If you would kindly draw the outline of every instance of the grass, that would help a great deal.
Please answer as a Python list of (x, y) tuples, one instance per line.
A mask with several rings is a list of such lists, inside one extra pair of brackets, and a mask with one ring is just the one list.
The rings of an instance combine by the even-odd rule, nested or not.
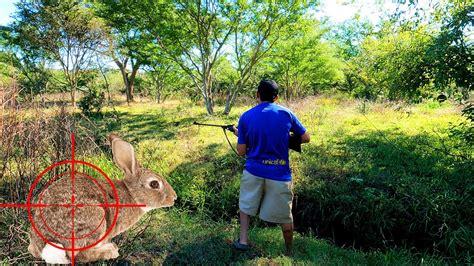
[(296, 233), (294, 241), (295, 249), (293, 257), (288, 257), (283, 254), (284, 247), (281, 235), (281, 230), (277, 227), (270, 227), (262, 228), (254, 226), (249, 230), (253, 248), (248, 251), (238, 251), (232, 248), (231, 244), (238, 234), (238, 220), (233, 220), (229, 223), (221, 223), (195, 216), (177, 209), (167, 211), (154, 211), (151, 215), (151, 226), (143, 233), (143, 237), (138, 238), (122, 247), (122, 251), (128, 255), (117, 262), (122, 262), (164, 265), (187, 264), (212, 265), (217, 264), (250, 265), (351, 265), (408, 265), (424, 263), (431, 265), (442, 264), (442, 258), (410, 254), (405, 251), (393, 250), (383, 252), (377, 251), (363, 252), (347, 248), (339, 248), (328, 242), (311, 236), (306, 236)]
[[(472, 174), (472, 162), (459, 159), (459, 155), (472, 156), (474, 152), (449, 137), (449, 126), (462, 121), (458, 108), (448, 103), (439, 104), (432, 102), (412, 105), (360, 102), (336, 95), (309, 98), (284, 104), (294, 111), (312, 135), (311, 143), (303, 146), (303, 154), (290, 152), (296, 195), (294, 214), (299, 233), (295, 235), (295, 257), (283, 257), (283, 240), (279, 229), (254, 220), (250, 234), (254, 245), (253, 251), (239, 252), (232, 249), (230, 243), (238, 234), (238, 190), (244, 159), (237, 157), (228, 146), (221, 129), (191, 125), (194, 121), (223, 124), (237, 124), (239, 116), (251, 106), (235, 106), (229, 116), (208, 116), (203, 107), (186, 101), (171, 100), (163, 104), (139, 103), (106, 109), (103, 116), (92, 117), (88, 120), (78, 116), (80, 123), (91, 131), (102, 150), (84, 159), (100, 167), (113, 179), (120, 179), (123, 175), (113, 164), (110, 151), (105, 144), (105, 136), (114, 131), (133, 144), (142, 165), (166, 177), (178, 194), (178, 202), (169, 210), (155, 211), (147, 215), (135, 229), (116, 239), (120, 244), (122, 257), (116, 263), (169, 264), (246, 264), (285, 265), (289, 264), (358, 265), (381, 265), (444, 264), (448, 262), (473, 262), (470, 257), (441, 258), (445, 251), (412, 247), (401, 242), (388, 242), (389, 237), (411, 235), (410, 230), (427, 231), (431, 228), (416, 228), (420, 223), (438, 230), (433, 220), (449, 221), (469, 216), (469, 210), (462, 210), (457, 206), (468, 206), (472, 199), (469, 190), (461, 190), (460, 186), (471, 186), (464, 179)], [(472, 234), (472, 225), (460, 219), (461, 225), (446, 224), (445, 233), (465, 238)], [(85, 145), (78, 131), (77, 148), (88, 149)], [(418, 214), (405, 221), (405, 213)], [(407, 227), (401, 233), (393, 232), (400, 226)], [(448, 247), (459, 251), (461, 246), (452, 245)], [(450, 197), (451, 193), (459, 193), (459, 198)], [(229, 134), (232, 144), (237, 138)], [(418, 204), (407, 201), (411, 196)], [(138, 233), (145, 225), (147, 230)], [(437, 185), (439, 190), (431, 191)]]

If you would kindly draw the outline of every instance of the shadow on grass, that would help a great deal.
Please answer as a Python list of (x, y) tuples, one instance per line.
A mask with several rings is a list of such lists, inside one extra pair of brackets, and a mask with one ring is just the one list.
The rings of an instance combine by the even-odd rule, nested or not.
[[(296, 199), (294, 207), (295, 223), (298, 230), (304, 232), (312, 231), (321, 237), (328, 238), (340, 245), (372, 248), (377, 247), (398, 247), (402, 246), (439, 251), (452, 255), (472, 250), (465, 242), (472, 231), (471, 211), (474, 200), (472, 196), (474, 184), (472, 160), (468, 161), (447, 154), (455, 154), (457, 149), (449, 139), (441, 139), (427, 135), (410, 136), (397, 133), (383, 132), (384, 136), (379, 132), (365, 132), (364, 135), (347, 136), (337, 143), (326, 146), (314, 146), (306, 151), (302, 172), (306, 178), (296, 185)], [(466, 236), (451, 239), (453, 232), (461, 231), (467, 231)]]
[(213, 265), (220, 264), (241, 263), (261, 256), (261, 253), (256, 248), (246, 251), (241, 251), (235, 250), (232, 246), (232, 241), (228, 239), (223, 235), (215, 235), (213, 236), (204, 236), (197, 239), (193, 242), (181, 248), (177, 252), (169, 254), (164, 261), (162, 265), (187, 265), (191, 264), (198, 265)]
[[(116, 111), (112, 112), (108, 112), (102, 115), (99, 114), (88, 117), (93, 123), (97, 136), (104, 139), (110, 132), (116, 132), (129, 141), (134, 142), (155, 139), (159, 139), (168, 140), (176, 138), (178, 130), (185, 127), (191, 126), (195, 119), (196, 118), (188, 117), (178, 119), (174, 119), (171, 117), (164, 111), (158, 112), (138, 113), (134, 113), (123, 111)], [(84, 126), (90, 126), (90, 124), (83, 120)]]

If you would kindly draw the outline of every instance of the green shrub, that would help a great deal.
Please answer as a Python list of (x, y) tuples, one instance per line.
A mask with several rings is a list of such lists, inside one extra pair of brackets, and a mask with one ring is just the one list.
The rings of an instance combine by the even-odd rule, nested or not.
[(426, 135), (409, 136), (392, 134), (391, 138), (383, 137), (378, 133), (366, 133), (362, 135), (347, 136), (341, 141), (340, 154), (336, 157), (328, 159), (333, 165), (323, 161), (321, 157), (330, 154), (324, 147), (315, 146), (307, 152), (303, 172), (305, 179), (296, 185), (297, 204), (295, 206), (295, 221), (298, 229), (315, 231), (319, 236), (332, 238), (336, 243), (364, 247), (402, 247), (436, 251), (453, 258), (464, 258), (465, 262), (474, 254), (472, 212), (474, 204), (474, 181), (472, 177), (472, 160), (465, 160), (455, 155), (449, 155), (454, 147), (448, 147), (447, 154), (440, 151), (442, 146), (450, 144), (445, 140)]
[(78, 103), (82, 113), (88, 116), (94, 114), (100, 114), (105, 100), (105, 96), (103, 92), (96, 88), (91, 88), (83, 98)]
[(449, 134), (451, 138), (458, 141), (458, 147), (463, 148), (468, 152), (471, 151), (472, 153), (472, 148), (474, 145), (474, 104), (469, 104), (462, 110), (462, 114), (466, 119), (456, 124), (451, 125)]
[(192, 162), (179, 165), (175, 170), (170, 173), (170, 179), (173, 180), (173, 186), (179, 196), (177, 206), (203, 214), (215, 220), (228, 220), (237, 217), (238, 209), (239, 185), (240, 177), (243, 166), (243, 161), (230, 152), (220, 157), (215, 157), (211, 159), (210, 154), (216, 149), (211, 147), (205, 148), (202, 156), (195, 158), (195, 162)]

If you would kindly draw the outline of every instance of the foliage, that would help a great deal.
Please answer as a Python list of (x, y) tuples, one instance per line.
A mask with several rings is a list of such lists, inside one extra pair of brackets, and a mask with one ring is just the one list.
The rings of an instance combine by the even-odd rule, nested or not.
[[(49, 91), (70, 91), (73, 104), (82, 73), (98, 68), (90, 62), (97, 58), (103, 64), (110, 58), (119, 69), (128, 103), (132, 101), (136, 89), (142, 96), (153, 97), (159, 101), (171, 92), (189, 96), (196, 101), (203, 100), (208, 114), (213, 114), (216, 101), (225, 101), (224, 114), (229, 114), (237, 96), (255, 96), (254, 86), (263, 78), (272, 78), (279, 82), (287, 99), (316, 94), (324, 90), (335, 88), (349, 92), (356, 98), (400, 100), (415, 102), (434, 97), (442, 93), (453, 99), (466, 100), (472, 90), (474, 47), (469, 33), (472, 29), (473, 4), (468, 1), (447, 1), (431, 5), (428, 12), (418, 5), (418, 1), (399, 2), (400, 8), (384, 17), (379, 24), (373, 25), (358, 14), (340, 24), (330, 24), (323, 18), (315, 18), (314, 13), (320, 3), (315, 1), (309, 4), (297, 2), (290, 3), (198, 1), (178, 1), (158, 2), (149, 0), (132, 3), (110, 0), (84, 1), (25, 1), (18, 2), (15, 22), (2, 29), (1, 53), (0, 60), (23, 88), (22, 93), (32, 95)], [(57, 79), (54, 73), (57, 64), (63, 69), (63, 77)]]
[(473, 53), (474, 49), (472, 38), (468, 36), (472, 28), (473, 5), (468, 1), (447, 1), (431, 5), (431, 10), (425, 10), (418, 5), (418, 0), (400, 3), (401, 7), (387, 19), (375, 27), (360, 21), (357, 17), (338, 26), (342, 29), (332, 31), (328, 38), (335, 40), (341, 56), (346, 59), (345, 72), (346, 81), (341, 88), (350, 92), (356, 97), (368, 99), (376, 99), (405, 100), (417, 102), (427, 98), (435, 98), (440, 92), (454, 99), (468, 99), (471, 88), (473, 72)]
[[(239, 181), (243, 167), (243, 160), (232, 153), (220, 129), (193, 126), (192, 121), (231, 124), (250, 106), (236, 106), (228, 116), (209, 117), (199, 105), (171, 99), (161, 104), (135, 104), (104, 109), (103, 116), (77, 117), (81, 136), (77, 136), (77, 141), (93, 139), (102, 147), (106, 134), (115, 131), (133, 144), (140, 164), (163, 175), (177, 191), (178, 200), (169, 217), (157, 220), (138, 238), (132, 230), (130, 237), (120, 240), (124, 259), (137, 263), (166, 262), (173, 263), (199, 261), (205, 263), (211, 260), (266, 262), (298, 262), (316, 263), (323, 259), (329, 263), (414, 263), (426, 260), (436, 263), (472, 263), (472, 210), (472, 149), (461, 147), (458, 141), (450, 136), (450, 125), (463, 121), (454, 107), (447, 103), (429, 102), (411, 106), (367, 103), (364, 114), (359, 113), (359, 103), (341, 96), (328, 97), (309, 98), (285, 104), (295, 112), (313, 136), (312, 142), (303, 147), (303, 154), (291, 153), (295, 191), (294, 214), (298, 232), (294, 259), (279, 257), (283, 243), (279, 229), (261, 229), (267, 225), (253, 218), (251, 238), (257, 246), (249, 253), (234, 253), (228, 244), (237, 235), (238, 199)], [(84, 151), (76, 156), (103, 168), (113, 180), (124, 176), (113, 164), (109, 151), (104, 148), (87, 151), (96, 145), (88, 143), (78, 143), (77, 148)], [(338, 245), (384, 250), (363, 252), (337, 248), (315, 239), (315, 236), (328, 239)], [(390, 250), (395, 247), (408, 249), (418, 255), (407, 255), (407, 251)], [(49, 130), (41, 133), (50, 140)], [(427, 256), (434, 253), (444, 258)], [(69, 147), (67, 142), (61, 141), (63, 147)], [(204, 252), (210, 248), (219, 252)], [(235, 137), (229, 135), (231, 142), (235, 142)]]
[(34, 1), (20, 1), (17, 5), (16, 19), (11, 26), (14, 43), (28, 54), (33, 54), (37, 56), (59, 64), (63, 70), (64, 78), (71, 94), (71, 100), (73, 105), (75, 105), (76, 97), (76, 92), (82, 71), (89, 66), (96, 50), (101, 43), (102, 39), (102, 25), (82, 3), (74, 1), (46, 1), (36, 0)]
[[(427, 60), (430, 66), (429, 72), (433, 78), (434, 84), (438, 91), (446, 91), (451, 97), (451, 95), (461, 99), (469, 99), (469, 92), (473, 90), (474, 78), (474, 41), (472, 37), (467, 37), (466, 32), (474, 30), (474, 3), (461, 5), (453, 7), (449, 5), (440, 7), (439, 14), (437, 14), (440, 18), (442, 25), (439, 34), (435, 36), (432, 44), (427, 51)], [(454, 84), (454, 86), (449, 85)]]
[(458, 123), (453, 123), (450, 128), (449, 133), (450, 137), (457, 142), (457, 146), (461, 149), (462, 148), (468, 151), (474, 146), (474, 105), (471, 103), (465, 106), (462, 111), (462, 114), (466, 119)]
[(23, 40), (15, 35), (11, 27), (2, 27), (0, 30), (0, 69), (1, 74), (7, 77), (11, 80), (15, 80), (21, 88), (19, 92), (21, 96), (27, 96), (31, 97), (37, 94), (49, 91), (51, 85), (54, 81), (51, 71), (47, 68), (46, 61), (39, 50), (34, 50), (28, 51), (21, 49)]
[[(25, 97), (50, 92), (70, 92), (74, 104), (76, 89), (86, 93), (79, 103), (82, 112), (88, 116), (66, 115), (64, 110), (8, 109), (0, 124), (1, 201), (24, 202), (26, 184), (41, 167), (68, 156), (67, 134), (73, 129), (88, 142), (78, 144), (85, 158), (119, 179), (123, 175), (114, 165), (102, 142), (108, 133), (115, 131), (134, 144), (141, 163), (166, 177), (180, 195), (169, 220), (161, 215), (144, 237), (120, 238), (126, 245), (127, 258), (136, 263), (180, 264), (201, 263), (312, 264), (406, 264), (423, 263), (427, 253), (442, 257), (428, 257), (428, 264), (472, 263), (474, 226), (472, 222), (473, 190), (473, 104), (466, 104), (461, 117), (454, 105), (425, 100), (441, 92), (453, 99), (466, 100), (473, 89), (473, 1), (444, 1), (433, 5), (433, 15), (411, 16), (410, 9), (398, 9), (395, 14), (374, 26), (356, 16), (340, 25), (329, 25), (311, 16), (319, 2), (308, 5), (297, 2), (187, 1), (71, 1), (22, 0), (18, 3), (14, 23), (0, 29), (0, 72), (21, 86), (19, 95), (25, 98), (24, 105), (37, 103)], [(291, 154), (295, 193), (294, 210), (298, 250), (294, 258), (280, 257), (281, 237), (277, 229), (262, 229), (266, 224), (255, 220), (251, 234), (257, 246), (255, 252), (233, 253), (228, 244), (237, 234), (239, 176), (243, 168), (243, 160), (231, 152), (221, 130), (192, 126), (193, 121), (233, 124), (250, 105), (234, 105), (238, 96), (255, 96), (255, 86), (261, 78), (277, 79), (287, 100), (316, 94), (335, 87), (365, 101), (350, 100), (341, 95), (308, 98), (284, 103), (294, 110), (314, 137), (301, 154)], [(7, 258), (6, 264), (23, 262), (19, 251), (27, 240), (5, 241), (25, 230), (25, 216), (19, 211), (2, 209), (0, 213), (0, 257)], [(104, 90), (111, 100), (114, 92), (125, 91), (130, 106), (104, 107)], [(159, 104), (132, 103), (135, 92), (154, 97)], [(341, 249), (315, 239), (315, 235), (339, 245), (378, 251), (361, 252)], [(120, 70), (107, 71), (107, 59), (112, 59)], [(419, 254), (414, 256), (391, 248), (404, 248)], [(399, 102), (374, 103), (366, 100), (386, 99)], [(207, 116), (222, 108), (224, 115)], [(99, 70), (106, 84), (96, 81)], [(399, 4), (414, 7), (418, 0)], [(173, 93), (178, 97), (163, 101)]]
[(320, 29), (317, 21), (310, 18), (301, 18), (293, 25), (288, 25), (287, 32), (287, 36), (276, 44), (272, 50), (272, 56), (268, 58), (267, 63), (272, 67), (272, 71), (269, 73), (280, 85), (283, 94), (288, 99), (298, 98), (308, 95), (313, 95), (333, 86), (343, 78), (341, 61), (336, 58), (335, 52), (329, 43), (323, 41), (322, 37), (324, 30)]
[(374, 30), (373, 27), (374, 27), (369, 21), (361, 19), (359, 15), (357, 15), (352, 18), (341, 23), (337, 24), (328, 24), (329, 31), (325, 35), (325, 39), (334, 42), (335, 45), (341, 58), (346, 61), (359, 55), (361, 51), (361, 45), (364, 40), (367, 36), (371, 35)]
[[(314, 137), (312, 143), (304, 147), (301, 155), (291, 154), (295, 191), (294, 214), (298, 231), (330, 239), (339, 245), (361, 248), (378, 248), (401, 247), (438, 254), (449, 258), (453, 262), (469, 262), (472, 253), (470, 241), (473, 230), (471, 220), (473, 155), (469, 145), (460, 145), (461, 140), (450, 135), (452, 125), (463, 121), (452, 106), (447, 103), (428, 102), (413, 106), (402, 106), (367, 103), (364, 114), (359, 113), (359, 104), (344, 97), (322, 97), (302, 100), (288, 104), (297, 114)], [(138, 156), (142, 163), (167, 177), (179, 195), (176, 207), (197, 216), (203, 216), (218, 222), (228, 222), (238, 216), (238, 199), (239, 181), (244, 161), (232, 153), (221, 131), (211, 128), (191, 126), (193, 121), (233, 124), (248, 106), (236, 106), (228, 117), (207, 117), (205, 110), (187, 102), (178, 102), (170, 100), (157, 109), (155, 105), (137, 105), (132, 108), (117, 108), (119, 120), (109, 120), (106, 112), (103, 120), (97, 120), (98, 125), (104, 132), (118, 132), (137, 145)], [(229, 136), (234, 143), (235, 138)]]
[(137, 14), (133, 11), (133, 6), (128, 3), (119, 1), (105, 1), (95, 1), (92, 7), (94, 14), (103, 19), (106, 25), (107, 37), (107, 42), (108, 48), (106, 54), (112, 59), (119, 69), (121, 74), (125, 89), (127, 102), (134, 101), (134, 90), (137, 74), (141, 66), (156, 62), (149, 58), (155, 55), (146, 48), (151, 41), (150, 36), (145, 34), (133, 23), (134, 19)]
[[(458, 145), (458, 141), (449, 136), (450, 122), (459, 121), (459, 117), (447, 113), (446, 106), (428, 108), (428, 104), (423, 104), (415, 108), (396, 112), (378, 105), (371, 105), (364, 115), (359, 115), (348, 110), (342, 111), (338, 105), (336, 113), (324, 111), (330, 106), (324, 105), (313, 111), (316, 116), (310, 116), (305, 119), (322, 116), (323, 123), (318, 129), (321, 140), (311, 144), (297, 170), (301, 179), (296, 184), (297, 203), (295, 207), (297, 220), (301, 229), (312, 231), (318, 235), (332, 238), (336, 243), (361, 247), (388, 246), (408, 247), (418, 250), (430, 250), (447, 256), (458, 262), (467, 262), (471, 260), (472, 248), (471, 240), (473, 229), (469, 205), (473, 205), (472, 183), (473, 149)], [(442, 113), (445, 119), (433, 119)], [(326, 129), (325, 123), (331, 125), (331, 130)], [(341, 120), (341, 112), (346, 113)]]
[(428, 95), (431, 88), (431, 80), (427, 73), (428, 65), (425, 59), (425, 54), (430, 44), (431, 40), (427, 34), (427, 30), (422, 28), (405, 31), (401, 31), (397, 29), (393, 29), (391, 25), (387, 24), (383, 30), (379, 33), (381, 37), (367, 37), (362, 44), (361, 51), (357, 57), (350, 60), (347, 68), (352, 78), (356, 77), (356, 85), (351, 84), (353, 94), (357, 97), (363, 97), (368, 99), (387, 98), (393, 100), (406, 99), (404, 100), (419, 101)]
[(244, 252), (233, 249), (231, 243), (238, 235), (238, 224), (235, 219), (228, 223), (219, 223), (211, 221), (205, 217), (196, 217), (187, 212), (175, 208), (164, 211), (155, 211), (149, 214), (151, 221), (143, 234), (138, 237), (136, 232), (132, 232), (127, 235), (132, 239), (121, 250), (126, 256), (126, 261), (122, 259), (117, 263), (173, 265), (180, 264), (208, 264), (249, 265), (311, 265), (384, 264), (395, 265), (416, 264), (422, 261), (431, 265), (442, 265), (442, 258), (425, 255), (418, 257), (414, 254), (398, 250), (364, 252), (336, 247), (326, 241), (296, 233), (294, 239), (295, 251), (292, 257), (283, 256), (284, 250), (280, 227), (262, 228), (251, 226), (249, 233), (253, 248)]
[(150, 57), (150, 63), (145, 67), (146, 73), (145, 86), (149, 87), (151, 96), (152, 94), (157, 103), (161, 103), (173, 94), (185, 91), (186, 87), (188, 83), (186, 79), (186, 75), (178, 65), (172, 61), (162, 56), (158, 53), (153, 53)]
[(81, 112), (87, 116), (89, 116), (93, 114), (100, 114), (103, 107), (104, 106), (105, 96), (104, 92), (100, 90), (96, 87), (92, 87), (94, 88), (89, 89), (85, 95), (81, 98), (78, 105)]
[[(233, 67), (237, 75), (233, 83), (227, 86), (227, 95), (224, 113), (229, 114), (237, 96), (245, 91), (245, 89), (253, 85), (252, 78), (260, 64), (265, 64), (265, 58), (272, 55), (270, 52), (278, 42), (288, 36), (288, 32), (296, 29), (300, 18), (309, 7), (293, 3), (277, 2), (273, 3), (255, 2), (247, 3), (241, 2), (238, 7), (239, 11), (238, 13), (237, 24), (232, 35), (231, 46), (233, 51), (230, 55), (230, 59), (233, 63)], [(253, 88), (252, 93), (256, 93)]]
[[(233, 21), (236, 10), (232, 10), (232, 4), (216, 1), (178, 1), (166, 4), (152, 1), (133, 6), (137, 8), (134, 13), (136, 14), (146, 10), (148, 16), (136, 16), (138, 27), (142, 30), (150, 33), (154, 38), (152, 45), (156, 46), (171, 60), (178, 64), (191, 80), (193, 85), (203, 98), (207, 112), (213, 115), (213, 97), (212, 84), (213, 80), (212, 72), (215, 68), (215, 64), (221, 55), (221, 51), (235, 25)], [(149, 14), (154, 14), (150, 18)]]

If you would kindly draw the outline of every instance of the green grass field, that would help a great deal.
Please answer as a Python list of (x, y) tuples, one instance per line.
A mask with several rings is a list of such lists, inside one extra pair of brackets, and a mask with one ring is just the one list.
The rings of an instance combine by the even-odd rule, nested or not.
[[(86, 119), (77, 115), (80, 124), (94, 134), (101, 151), (84, 159), (100, 167), (114, 179), (120, 179), (123, 175), (113, 164), (110, 152), (103, 144), (108, 133), (115, 132), (134, 144), (140, 164), (164, 176), (175, 189), (178, 195), (176, 205), (170, 209), (154, 211), (146, 215), (134, 229), (114, 240), (120, 244), (122, 256), (115, 262), (167, 264), (245, 264), (284, 265), (291, 264), (348, 265), (386, 265), (472, 263), (474, 229), (471, 221), (474, 185), (472, 179), (472, 149), (450, 135), (450, 127), (462, 121), (459, 108), (449, 103), (440, 104), (432, 102), (415, 105), (358, 102), (342, 96), (320, 96), (283, 104), (295, 112), (311, 134), (311, 143), (304, 145), (302, 154), (291, 152), (290, 159), (294, 175), (295, 199), (294, 208), (295, 222), (298, 232), (295, 237), (295, 254), (292, 258), (283, 256), (283, 240), (279, 228), (254, 219), (251, 224), (251, 239), (254, 248), (246, 253), (232, 250), (231, 243), (238, 235), (238, 190), (244, 159), (236, 156), (229, 147), (221, 129), (191, 125), (194, 121), (223, 124), (237, 124), (239, 116), (251, 106), (243, 105), (235, 107), (229, 116), (207, 116), (203, 107), (184, 101), (171, 100), (162, 104), (135, 103), (130, 106), (107, 107), (103, 115)], [(79, 131), (77, 138), (77, 149), (86, 149)], [(236, 137), (228, 133), (231, 142), (235, 145)]]
[[(232, 248), (231, 243), (238, 234), (238, 222), (235, 218), (229, 222), (216, 222), (181, 211), (175, 208), (174, 210), (166, 210), (153, 211), (143, 224), (151, 224), (140, 237), (128, 242), (122, 246), (122, 252), (129, 254), (117, 262), (156, 264), (188, 264), (211, 265), (217, 264), (274, 265), (289, 265), (293, 264), (302, 265), (408, 265), (425, 263), (429, 265), (444, 264), (441, 258), (419, 254), (415, 255), (403, 250), (373, 251), (362, 252), (349, 248), (343, 248), (337, 247), (325, 240), (319, 239), (314, 236), (304, 236), (298, 233), (295, 236), (294, 245), (295, 251), (293, 257), (284, 256), (284, 245), (279, 227), (253, 227), (250, 232), (253, 248), (249, 251), (237, 251)], [(128, 238), (133, 239), (137, 232), (130, 232)]]

